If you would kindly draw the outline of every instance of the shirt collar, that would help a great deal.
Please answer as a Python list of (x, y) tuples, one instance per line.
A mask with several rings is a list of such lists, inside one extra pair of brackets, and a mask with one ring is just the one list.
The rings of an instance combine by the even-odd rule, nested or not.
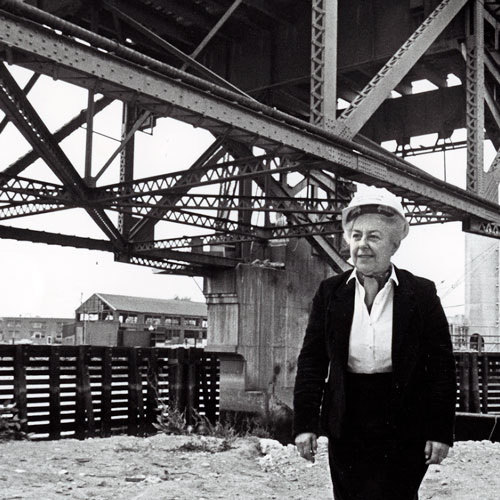
[[(397, 287), (399, 285), (399, 281), (397, 277), (397, 275), (395, 271), (395, 267), (391, 262), (391, 273), (388, 281), (392, 280)], [(356, 274), (356, 270), (354, 267), (347, 281), (347, 283), (351, 281), (353, 278), (359, 284), (360, 284), (359, 280)]]

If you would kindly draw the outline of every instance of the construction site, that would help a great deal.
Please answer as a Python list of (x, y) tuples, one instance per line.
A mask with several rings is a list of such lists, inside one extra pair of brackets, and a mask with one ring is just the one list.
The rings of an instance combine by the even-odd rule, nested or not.
[[(464, 286), (463, 316), (452, 325), (454, 345), (460, 360), (460, 377), (468, 379), (459, 403), (462, 411), (500, 413), (500, 259), (498, 241), (500, 237), (500, 2), (491, 0), (91, 0), (0, 0), (0, 133), (16, 133), (25, 140), (26, 150), (13, 160), (7, 149), (0, 168), (0, 238), (107, 252), (117, 262), (146, 267), (159, 274), (202, 277), (208, 317), (205, 349), (220, 358), (221, 408), (248, 412), (276, 405), (290, 408), (297, 358), (314, 293), (321, 279), (350, 269), (348, 248), (342, 238), (341, 211), (357, 191), (367, 186), (383, 187), (400, 197), (411, 226), (459, 224), (465, 235), (463, 275), (453, 286)], [(183, 128), (193, 147), (186, 147), (181, 165), (158, 158), (145, 140), (167, 141), (172, 122)], [(56, 104), (61, 85), (84, 92), (85, 106), (68, 117), (68, 110)], [(48, 217), (63, 211), (88, 220), (93, 227), (84, 235), (79, 227), (54, 229)], [(30, 97), (41, 83), (53, 85), (54, 92), (46, 96), (51, 115)], [(418, 166), (421, 159), (441, 157), (438, 175)], [(114, 130), (103, 129), (101, 119), (112, 108), (117, 117)], [(103, 132), (116, 138), (102, 147)], [(448, 160), (458, 150), (462, 163)]]

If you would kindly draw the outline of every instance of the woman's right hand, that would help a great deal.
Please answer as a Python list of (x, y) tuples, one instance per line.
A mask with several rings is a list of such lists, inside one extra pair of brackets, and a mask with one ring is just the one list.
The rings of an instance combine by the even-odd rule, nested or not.
[(294, 441), (300, 456), (314, 463), (315, 461), (315, 455), (317, 451), (317, 438), (316, 434), (308, 432), (298, 434)]

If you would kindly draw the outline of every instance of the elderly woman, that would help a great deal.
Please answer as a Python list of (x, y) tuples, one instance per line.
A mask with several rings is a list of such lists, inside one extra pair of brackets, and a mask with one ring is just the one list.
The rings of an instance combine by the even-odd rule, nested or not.
[(453, 440), (455, 401), (455, 367), (447, 321), (433, 283), (394, 266), (390, 261), (409, 229), (401, 203), (388, 191), (375, 188), (362, 195), (356, 195), (342, 214), (344, 237), (349, 246), (354, 270), (323, 280), (314, 298), (310, 317), (299, 358), (294, 393), (294, 422), (295, 442), (300, 454), (308, 460), (314, 460), (317, 436), (323, 432), (329, 439), (329, 460), (335, 500), (413, 500), (418, 498), (418, 489), (429, 464), (438, 464), (446, 457)]

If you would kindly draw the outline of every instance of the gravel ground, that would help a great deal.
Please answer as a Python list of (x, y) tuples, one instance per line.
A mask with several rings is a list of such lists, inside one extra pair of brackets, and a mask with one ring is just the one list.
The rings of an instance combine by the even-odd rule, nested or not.
[[(293, 445), (283, 446), (277, 441), (253, 438), (243, 438), (228, 440), (199, 436), (170, 436), (160, 434), (146, 438), (125, 436), (79, 441), (71, 439), (49, 442), (12, 441), (0, 443), (1, 454), (0, 469), (0, 500), (51, 500), (74, 499), (112, 500), (184, 500), (231, 499), (249, 500), (264, 499), (332, 499), (327, 461), (326, 440), (321, 439), (316, 463), (312, 465), (299, 457)], [(431, 467), (420, 490), (420, 500), (445, 500), (500, 500), (500, 443), (466, 441), (457, 443), (443, 464)]]

